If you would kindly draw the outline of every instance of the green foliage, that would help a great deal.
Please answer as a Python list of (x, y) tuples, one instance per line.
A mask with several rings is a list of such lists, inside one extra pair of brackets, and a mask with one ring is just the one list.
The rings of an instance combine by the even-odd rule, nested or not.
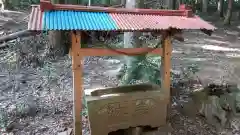
[(230, 93), (227, 95), (229, 99), (228, 100), (230, 103), (231, 108), (234, 114), (235, 115), (240, 116), (240, 91), (238, 88), (237, 90), (232, 92), (233, 93)]
[(87, 0), (54, 0), (57, 2), (55, 3), (59, 3), (72, 4), (84, 4), (81, 2), (85, 1), (89, 1)]
[[(154, 55), (144, 55), (142, 56), (135, 56), (131, 66), (127, 67), (125, 64), (124, 66), (120, 72), (118, 79), (120, 79), (122, 85), (132, 84), (136, 84), (139, 81), (147, 82), (152, 83), (159, 85), (161, 85), (161, 57)], [(186, 67), (182, 67), (181, 72), (182, 73), (177, 73), (171, 72), (171, 81), (172, 85), (174, 85), (178, 83), (178, 81), (184, 81), (184, 82), (189, 80), (194, 79), (195, 74), (199, 71), (199, 67), (195, 64), (192, 64)]]
[(83, 92), (83, 96), (82, 101), (83, 105), (82, 112), (82, 116), (87, 116), (88, 112), (88, 109), (87, 104), (85, 92)]
[(56, 74), (56, 69), (54, 67), (51, 62), (47, 61), (45, 61), (43, 69), (43, 71), (45, 74), (47, 76), (51, 78), (52, 77), (58, 76), (57, 72)]
[(27, 102), (24, 102), (16, 104), (16, 112), (17, 116), (22, 117), (23, 117), (27, 116), (31, 109), (31, 107)]
[(236, 110), (239, 114), (240, 112), (240, 90), (236, 95)]
[(5, 0), (7, 1), (6, 4), (6, 8), (12, 10), (22, 10), (27, 9), (33, 4), (39, 4), (40, 2), (40, 0)]
[(1, 131), (3, 128), (4, 130), (7, 125), (8, 123), (8, 116), (6, 111), (5, 108), (0, 108), (0, 127)]
[(192, 78), (194, 74), (195, 74), (199, 71), (199, 67), (195, 64), (192, 64), (184, 68), (182, 68), (182, 78)]
[[(151, 56), (142, 55), (140, 56), (135, 56), (135, 58), (130, 66), (128, 67), (125, 65), (122, 70), (120, 75), (118, 76), (121, 80), (121, 84), (123, 85), (130, 84), (135, 84), (139, 81), (148, 82), (154, 83), (159, 85), (161, 84), (160, 77), (160, 68), (158, 63), (157, 65), (154, 61), (153, 62), (154, 58), (150, 58)], [(159, 62), (160, 64), (160, 61)]]

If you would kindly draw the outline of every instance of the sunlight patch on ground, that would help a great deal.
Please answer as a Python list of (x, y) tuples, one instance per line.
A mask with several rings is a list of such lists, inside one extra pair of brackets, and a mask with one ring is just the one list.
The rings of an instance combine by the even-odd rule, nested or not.
[(105, 60), (107, 63), (112, 64), (118, 64), (122, 61), (115, 59), (108, 59), (110, 60)]
[(199, 35), (207, 35), (203, 33), (204, 32), (198, 31), (189, 31), (188, 33)]
[(239, 49), (235, 48), (222, 47), (218, 46), (210, 45), (203, 45), (205, 46), (201, 46), (201, 48), (207, 50), (220, 51), (233, 52), (238, 51), (236, 52), (240, 51)]
[(183, 51), (173, 50), (172, 53), (179, 54), (183, 53), (181, 52)]
[(214, 39), (204, 39), (205, 41), (213, 43), (222, 44), (229, 44), (231, 43), (227, 41), (227, 42)]
[(108, 94), (106, 95), (102, 95), (99, 97), (110, 97), (115, 96), (119, 96), (121, 94)]
[(121, 65), (122, 66), (121, 64), (117, 69), (109, 70), (108, 69), (105, 73), (104, 71), (104, 74), (109, 76), (111, 77), (114, 77), (118, 75), (121, 69)]
[[(184, 46), (189, 47), (202, 48), (200, 47), (205, 45), (207, 44), (202, 44), (198, 43), (198, 44), (189, 43), (185, 43)], [(185, 49), (184, 53), (186, 51)]]
[(237, 31), (232, 31), (226, 30), (225, 32), (230, 35), (234, 35), (233, 36), (235, 35), (236, 36), (240, 33)]
[(214, 34), (212, 35), (211, 36), (211, 37), (223, 39), (224, 37)]
[(19, 14), (23, 14), (25, 13), (17, 11), (9, 10), (4, 9), (2, 12), (5, 13), (10, 13)]
[(201, 39), (195, 38), (194, 40), (193, 38), (189, 39), (185, 38), (184, 41), (186, 43), (193, 43), (197, 42), (198, 44), (205, 43), (205, 41)]
[(207, 61), (212, 59), (202, 58), (185, 58), (182, 60), (193, 61), (198, 62), (203, 61)]
[(225, 55), (229, 58), (240, 58), (240, 53), (228, 53)]

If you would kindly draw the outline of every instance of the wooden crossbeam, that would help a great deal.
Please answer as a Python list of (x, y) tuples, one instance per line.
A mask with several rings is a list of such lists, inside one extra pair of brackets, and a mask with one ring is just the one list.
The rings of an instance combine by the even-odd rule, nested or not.
[(81, 56), (112, 56), (128, 54), (135, 54), (135, 55), (143, 53), (141, 52), (146, 52), (147, 54), (148, 50), (150, 54), (155, 54), (163, 56), (162, 55), (162, 48), (158, 48), (154, 49), (150, 48), (127, 48), (111, 50), (111, 49), (94, 48), (81, 48), (83, 49), (79, 49), (78, 52)]

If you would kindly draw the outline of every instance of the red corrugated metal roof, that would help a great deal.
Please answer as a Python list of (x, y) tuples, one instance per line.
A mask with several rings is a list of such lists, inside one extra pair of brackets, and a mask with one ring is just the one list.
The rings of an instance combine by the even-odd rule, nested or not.
[(42, 20), (43, 12), (40, 11), (40, 6), (32, 6), (32, 10), (30, 16), (30, 18), (28, 24), (28, 30), (42, 30)]
[[(193, 15), (191, 11), (185, 6), (181, 6), (179, 10), (162, 10), (140, 9), (119, 9), (115, 8), (95, 7), (88, 7), (75, 5), (51, 4), (48, 0), (48, 2), (41, 0), (41, 6), (33, 6), (32, 11), (30, 17), (28, 28), (30, 30), (104, 30), (106, 23), (93, 22), (98, 18), (89, 21), (89, 17), (85, 15), (90, 15), (94, 12), (103, 13), (103, 12), (109, 16), (108, 18), (117, 26), (110, 30), (123, 31), (144, 31), (163, 30), (171, 28), (184, 29), (201, 29), (214, 30), (215, 28), (214, 26), (201, 19), (200, 17)], [(67, 23), (78, 20), (79, 20), (78, 24), (73, 25)], [(67, 12), (67, 17), (58, 15), (63, 12)], [(76, 15), (76, 13), (89, 13), (82, 16)], [(87, 27), (88, 25), (83, 26), (79, 24), (88, 24), (91, 22), (91, 27)], [(47, 18), (43, 19), (43, 18), (47, 12), (48, 14)], [(69, 27), (63, 27), (63, 25), (57, 25), (59, 24), (65, 24)], [(98, 20), (102, 20), (99, 15), (95, 17), (100, 17)], [(48, 26), (43, 27), (43, 24)], [(49, 13), (49, 8), (51, 10)], [(94, 29), (92, 28), (94, 25)]]
[(110, 14), (113, 19), (117, 24), (119, 29), (122, 30), (142, 30), (146, 29), (153, 30), (167, 29), (171, 28), (184, 29), (204, 29), (213, 30), (216, 28), (215, 27), (203, 20), (197, 16), (192, 17), (174, 16), (168, 16), (148, 15), (144, 15), (128, 14), (110, 13)]
[[(153, 15), (141, 14), (127, 13), (129, 14), (123, 13), (109, 13), (109, 15), (116, 24), (117, 26), (118, 27), (114, 30), (131, 31), (145, 30), (146, 31), (159, 30), (171, 28), (184, 29), (202, 29), (213, 30), (216, 28), (200, 18), (196, 16), (192, 17), (174, 16), (165, 16)], [(43, 20), (43, 16), (45, 12), (41, 12), (40, 7), (38, 6), (33, 6), (28, 25), (28, 29), (31, 30), (44, 30), (42, 24), (47, 20)], [(73, 16), (72, 20), (79, 20), (79, 19), (83, 22), (87, 24), (89, 20), (84, 20), (84, 18), (75, 18), (79, 16)], [(52, 24), (50, 25), (57, 25), (56, 22), (57, 21), (61, 20), (62, 21), (66, 21), (68, 22), (70, 20), (62, 20), (61, 18), (57, 18), (57, 20), (54, 20)], [(58, 28), (63, 30), (65, 29), (63, 28)], [(61, 11), (55, 11), (58, 12), (63, 12)], [(75, 11), (78, 12), (82, 12), (80, 11)]]

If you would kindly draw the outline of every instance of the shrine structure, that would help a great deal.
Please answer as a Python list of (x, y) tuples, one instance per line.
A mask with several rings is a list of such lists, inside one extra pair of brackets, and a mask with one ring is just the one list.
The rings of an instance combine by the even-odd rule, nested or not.
[[(167, 10), (145, 9), (129, 9), (121, 8), (99, 7), (93, 7), (77, 5), (53, 4), (48, 0), (41, 0), (40, 5), (33, 6), (28, 25), (28, 29), (34, 31), (49, 31), (53, 30), (66, 31), (71, 31), (71, 39), (72, 47), (71, 45), (72, 67), (73, 74), (74, 122), (74, 127), (75, 135), (82, 135), (82, 117), (81, 119), (82, 103), (83, 82), (82, 78), (83, 74), (83, 57), (88, 56), (100, 56), (123, 55), (121, 54), (130, 55), (137, 55), (145, 53), (149, 53), (156, 54), (162, 57), (161, 62), (162, 79), (161, 84), (162, 84), (161, 88), (164, 92), (164, 96), (166, 100), (166, 104), (170, 104), (170, 80), (171, 58), (172, 49), (171, 40), (177, 34), (181, 34), (183, 30), (193, 29), (196, 30), (201, 30), (209, 35), (215, 28), (215, 27), (193, 14), (192, 10), (187, 5), (181, 5), (179, 10)], [(162, 44), (162, 48), (126, 48), (111, 50), (113, 49), (95, 48), (81, 48), (81, 42), (82, 38), (81, 36), (83, 31), (113, 31), (132, 32), (136, 31), (145, 32), (150, 32), (161, 35)], [(163, 111), (167, 111), (167, 106), (159, 106)], [(162, 119), (166, 119), (167, 116), (159, 114)], [(163, 113), (167, 115), (167, 112)]]

